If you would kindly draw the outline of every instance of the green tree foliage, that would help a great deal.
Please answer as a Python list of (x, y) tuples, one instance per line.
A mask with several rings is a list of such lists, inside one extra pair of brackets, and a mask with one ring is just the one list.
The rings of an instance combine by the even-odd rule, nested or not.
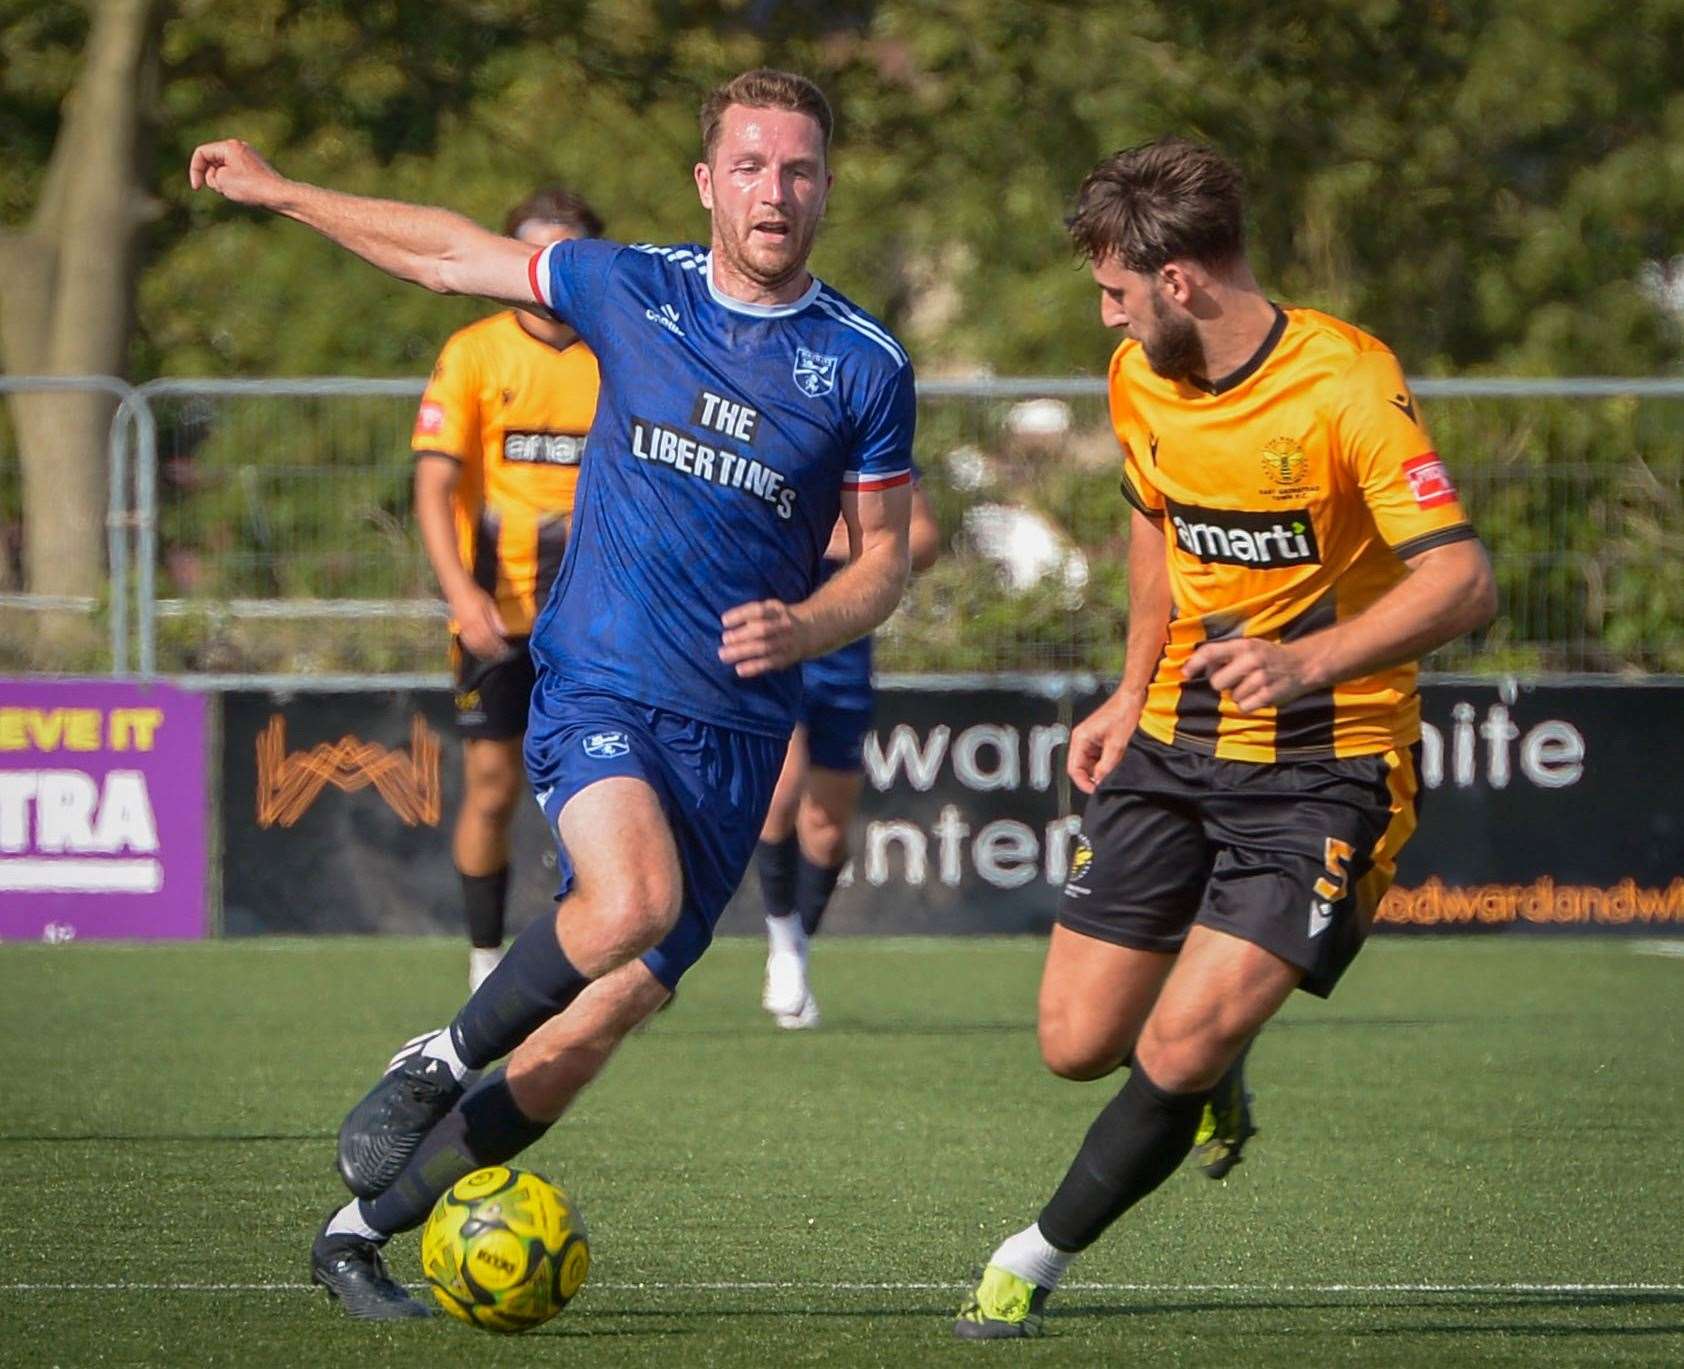
[[(153, 232), (136, 347), (136, 373), (409, 373), (429, 357), (441, 331), (474, 309), (393, 286), (295, 228), (186, 193), (183, 165), (194, 142), (224, 133), (248, 137), (291, 173), (356, 191), (447, 203), (492, 224), (535, 180), (565, 178), (598, 200), (618, 234), (641, 238), (698, 237), (706, 226), (688, 186), (699, 98), (714, 81), (759, 61), (797, 66), (823, 82), (838, 107), (837, 189), (819, 266), (913, 337), (925, 366), (987, 366), (999, 371), (1097, 372), (1107, 351), (1087, 286), (1062, 241), (1061, 216), (1080, 175), (1104, 152), (1169, 131), (1214, 139), (1247, 168), (1259, 275), (1283, 298), (1330, 308), (1388, 337), (1414, 372), (1652, 372), (1677, 360), (1681, 340), (1640, 284), (1644, 264), (1684, 253), (1684, 0), (1299, 1), (1263, 6), (1187, 2), (1021, 4), (1020, 0), (882, 0), (838, 5), (707, 0), (252, 0), (179, 0), (166, 25), (156, 184), (168, 211)], [(58, 0), (5, 0), (2, 206), (9, 218), (27, 209), (87, 23), (81, 7)]]
[[(698, 100), (714, 81), (757, 61), (794, 65), (820, 78), (838, 106), (837, 189), (819, 266), (915, 339), (924, 365), (1095, 373), (1107, 351), (1087, 286), (1063, 243), (1060, 217), (1081, 174), (1104, 152), (1169, 131), (1210, 138), (1248, 170), (1258, 271), (1280, 298), (1331, 308), (1390, 339), (1413, 372), (1652, 372), (1679, 359), (1681, 340), (1641, 285), (1644, 264), (1684, 254), (1684, 0), (1488, 0), (1484, 3), (1316, 0), (1260, 6), (1152, 0), (1130, 5), (973, 0), (884, 0), (838, 5), (707, 0), (251, 0), (178, 0), (166, 23), (156, 153), (163, 216), (150, 237), (135, 373), (410, 373), (430, 355), (440, 332), (475, 309), (392, 285), (295, 228), (186, 192), (184, 162), (193, 143), (217, 135), (246, 136), (290, 173), (355, 191), (447, 203), (492, 224), (536, 181), (560, 177), (586, 190), (625, 237), (698, 237), (706, 226), (688, 186)], [(83, 7), (63, 0), (0, 0), (0, 212), (14, 222), (31, 206), (88, 25)]]
[[(1677, 368), (1684, 339), (1644, 273), (1684, 255), (1684, 0), (1298, 0), (1270, 4), (984, 0), (258, 0), (176, 0), (166, 17), (156, 139), (158, 217), (142, 278), (132, 374), (420, 374), (446, 333), (483, 309), (395, 284), (298, 228), (186, 191), (186, 155), (206, 137), (242, 135), (290, 174), (358, 192), (447, 204), (491, 225), (536, 182), (563, 179), (594, 199), (617, 237), (675, 241), (706, 233), (690, 182), (698, 101), (714, 82), (755, 63), (795, 66), (821, 81), (837, 106), (836, 189), (815, 266), (907, 337), (922, 372), (1101, 373), (1112, 343), (1098, 322), (1093, 290), (1064, 240), (1061, 217), (1083, 172), (1105, 152), (1172, 131), (1224, 146), (1248, 172), (1254, 264), (1277, 299), (1329, 309), (1385, 337), (1413, 374), (1660, 374)], [(1681, 668), (1676, 405), (1642, 416), (1588, 404), (1530, 417), (1514, 406), (1433, 418), (1454, 468), (1479, 465), (1481, 530), (1509, 563), (1513, 639), (1575, 621), (1606, 640), (1611, 660)], [(63, 0), (0, 0), (0, 212), (14, 222), (31, 206), (88, 25), (82, 6)], [(1104, 642), (1057, 648), (1054, 657), (1109, 662), (1117, 639), (1119, 540), (1090, 525), (1113, 498), (1106, 469), (1016, 481), (1008, 493), (1062, 519), (1094, 563), (1089, 608), (1104, 607)], [(1051, 593), (1030, 618), (1079, 636), (1066, 595)], [(1029, 610), (1003, 603), (965, 615), (998, 642), (1003, 620)], [(944, 428), (933, 423), (920, 456), (939, 470)], [(955, 657), (989, 656), (979, 635)]]

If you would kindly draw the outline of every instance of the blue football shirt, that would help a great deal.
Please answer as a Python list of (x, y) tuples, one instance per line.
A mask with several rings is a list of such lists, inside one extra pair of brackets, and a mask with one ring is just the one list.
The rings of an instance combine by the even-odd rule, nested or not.
[(600, 691), (721, 726), (783, 738), (793, 727), (801, 686), (798, 668), (744, 680), (718, 658), (724, 611), (755, 600), (801, 601), (813, 593), (844, 489), (882, 490), (911, 480), (915, 406), (913, 373), (905, 353), (884, 326), (816, 278), (802, 297), (784, 306), (757, 306), (733, 300), (714, 289), (708, 250), (577, 240), (550, 245), (534, 255), (529, 272), (534, 298), (577, 331), (598, 358), (603, 385), (577, 488), (570, 541), (555, 586), (532, 631), (531, 650), (554, 688)]

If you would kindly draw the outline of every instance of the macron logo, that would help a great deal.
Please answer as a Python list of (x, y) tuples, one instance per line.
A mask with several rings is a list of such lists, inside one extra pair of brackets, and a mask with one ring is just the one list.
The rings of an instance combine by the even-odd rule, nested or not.
[(1309, 938), (1313, 939), (1323, 933), (1331, 924), (1333, 916), (1331, 903), (1312, 898), (1309, 910)]
[(663, 304), (658, 312), (654, 309), (646, 309), (645, 318), (657, 324), (677, 336), (682, 338), (686, 336), (679, 322), (679, 314), (675, 307), (670, 304)]

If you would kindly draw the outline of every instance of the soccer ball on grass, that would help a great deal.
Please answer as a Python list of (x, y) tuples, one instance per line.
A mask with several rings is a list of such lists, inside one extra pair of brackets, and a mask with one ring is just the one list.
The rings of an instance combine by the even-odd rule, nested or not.
[(494, 1165), (466, 1175), (439, 1198), (422, 1232), (421, 1251), (425, 1275), (439, 1304), (453, 1317), (494, 1332), (521, 1332), (541, 1324), (561, 1311), (584, 1283), (591, 1259), (582, 1215), (561, 1189), (532, 1172)]

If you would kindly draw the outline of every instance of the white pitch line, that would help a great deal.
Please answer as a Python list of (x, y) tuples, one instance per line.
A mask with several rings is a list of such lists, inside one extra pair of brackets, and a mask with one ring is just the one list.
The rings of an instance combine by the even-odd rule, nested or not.
[[(1465, 1294), (1548, 1293), (1576, 1294), (1613, 1293), (1684, 1293), (1684, 1283), (1238, 1283), (1168, 1284), (1100, 1282), (1071, 1282), (1061, 1285), (1061, 1291), (1173, 1294)], [(968, 1283), (920, 1282), (706, 1281), (600, 1282), (589, 1286), (599, 1291), (720, 1292), (799, 1291), (810, 1292), (963, 1292), (972, 1286)], [(248, 1283), (165, 1283), (161, 1282), (55, 1283), (0, 1283), (0, 1292), (19, 1293), (68, 1292), (309, 1292), (313, 1285), (300, 1282)], [(409, 1284), (409, 1288), (425, 1288), (424, 1284)]]

